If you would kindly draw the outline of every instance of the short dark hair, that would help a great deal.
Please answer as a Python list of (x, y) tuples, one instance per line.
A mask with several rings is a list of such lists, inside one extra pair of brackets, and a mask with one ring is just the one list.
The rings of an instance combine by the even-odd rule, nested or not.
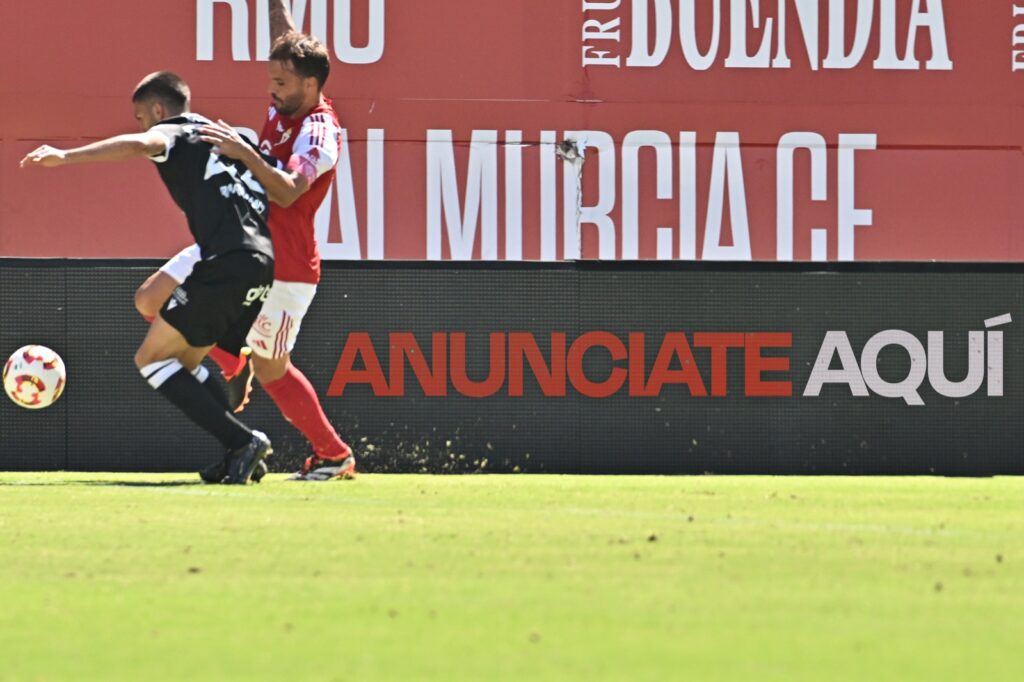
[(271, 51), (270, 59), (274, 61), (290, 62), (295, 72), (304, 78), (315, 77), (321, 90), (324, 86), (330, 73), (330, 58), (327, 49), (320, 40), (312, 36), (292, 31), (283, 35), (276, 40)]
[(132, 102), (153, 101), (158, 101), (173, 111), (180, 112), (188, 109), (190, 98), (190, 89), (183, 79), (170, 71), (159, 71), (146, 76), (137, 87), (132, 96)]

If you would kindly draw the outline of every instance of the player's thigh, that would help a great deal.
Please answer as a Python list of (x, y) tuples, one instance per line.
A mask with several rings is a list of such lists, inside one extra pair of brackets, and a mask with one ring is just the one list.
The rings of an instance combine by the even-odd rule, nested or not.
[(210, 345), (197, 348), (189, 346), (178, 358), (182, 365), (190, 371), (194, 370), (202, 361), (213, 347)]
[(286, 374), (290, 363), (290, 356), (287, 354), (273, 358), (263, 357), (253, 352), (252, 358), (253, 368), (257, 380), (263, 385), (275, 382)]
[(275, 281), (245, 340), (254, 353), (263, 358), (273, 359), (285, 357), (293, 350), (302, 321), (316, 293), (316, 285), (306, 283)]
[(180, 331), (158, 316), (150, 326), (142, 343), (136, 352), (135, 361), (137, 367), (142, 368), (149, 364), (172, 358), (179, 358), (190, 348), (190, 344)]

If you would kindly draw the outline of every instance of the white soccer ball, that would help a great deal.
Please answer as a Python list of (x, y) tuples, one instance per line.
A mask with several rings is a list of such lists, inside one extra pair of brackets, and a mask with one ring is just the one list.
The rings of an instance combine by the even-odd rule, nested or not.
[(50, 348), (39, 345), (27, 345), (14, 352), (6, 362), (3, 368), (2, 378), (5, 392), (17, 405), (29, 409), (41, 409), (49, 406), (59, 398), (65, 386), (66, 378), (65, 366), (59, 355)]

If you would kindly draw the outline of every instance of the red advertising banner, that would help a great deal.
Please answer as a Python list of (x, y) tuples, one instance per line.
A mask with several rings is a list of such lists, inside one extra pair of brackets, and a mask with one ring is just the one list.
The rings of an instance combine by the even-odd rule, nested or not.
[[(576, 259), (1021, 261), (1024, 253), (1024, 0), (434, 0), (294, 0), (293, 13), (302, 26), (324, 40), (332, 55), (332, 74), (326, 88), (345, 126), (345, 147), (336, 182), (316, 221), (325, 259), (548, 260)], [(169, 3), (9, 1), (0, 8), (0, 37), (9, 48), (0, 77), (0, 256), (167, 257), (191, 240), (183, 222), (147, 161), (40, 171), (19, 170), (18, 159), (42, 142), (71, 146), (134, 128), (129, 95), (142, 76), (159, 69), (175, 70), (192, 85), (194, 111), (257, 130), (267, 109), (265, 61), (270, 45), (266, 0), (181, 0)]]

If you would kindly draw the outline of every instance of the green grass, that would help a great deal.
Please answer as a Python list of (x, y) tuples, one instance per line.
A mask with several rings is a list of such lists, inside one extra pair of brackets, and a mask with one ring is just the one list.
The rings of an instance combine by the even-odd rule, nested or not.
[(523, 680), (925, 681), (1024, 680), (1024, 479), (682, 477), (428, 476), (365, 475), (352, 483), (298, 484), (275, 477), (249, 488), (173, 484), (193, 477), (114, 474), (0, 474), (0, 680)]

